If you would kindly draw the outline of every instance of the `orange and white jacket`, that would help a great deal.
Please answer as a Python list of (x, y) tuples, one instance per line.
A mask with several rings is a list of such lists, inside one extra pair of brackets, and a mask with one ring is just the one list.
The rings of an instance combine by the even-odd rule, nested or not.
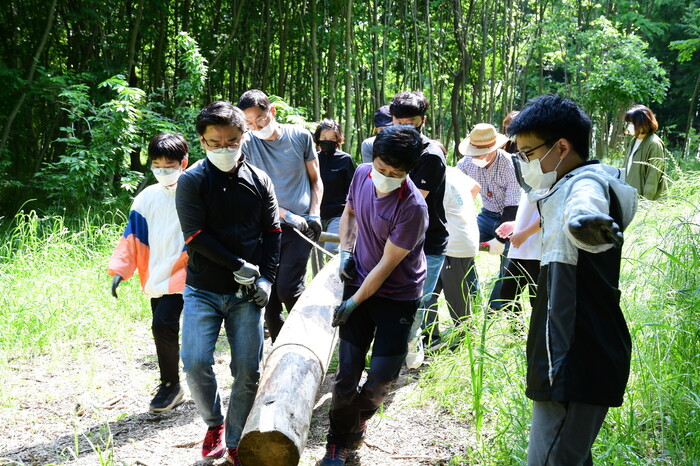
[(112, 276), (118, 274), (125, 280), (131, 278), (137, 269), (144, 294), (156, 299), (166, 294), (180, 294), (184, 291), (186, 268), (188, 258), (186, 248), (177, 213), (175, 202), (176, 185), (167, 189), (157, 182), (143, 190), (134, 200), (126, 228), (109, 262), (108, 274)]

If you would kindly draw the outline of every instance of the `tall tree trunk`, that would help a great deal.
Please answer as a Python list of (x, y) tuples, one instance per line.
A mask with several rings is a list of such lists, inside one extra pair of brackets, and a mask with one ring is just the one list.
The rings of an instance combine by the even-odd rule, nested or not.
[(700, 91), (700, 72), (697, 77), (693, 93), (690, 99), (686, 126), (685, 135), (683, 146), (683, 150), (681, 156), (683, 158), (689, 155), (690, 147), (690, 133), (693, 126), (694, 118), (698, 104), (698, 98)]
[(287, 45), (287, 41), (289, 26), (289, 14), (290, 12), (288, 7), (280, 1), (279, 8), (280, 6), (280, 13), (283, 18), (282, 23), (280, 27), (279, 44), (278, 71), (278, 80), (277, 95), (283, 97), (285, 93), (286, 77), (286, 65)]
[(425, 8), (427, 32), (426, 36), (427, 48), (427, 57), (429, 84), (430, 119), (431, 123), (433, 137), (439, 139), (440, 135), (438, 132), (438, 122), (436, 121), (435, 114), (436, 103), (435, 98), (432, 51), (432, 32), (430, 18), (430, 0), (425, 0)]
[(139, 0), (138, 6), (131, 32), (128, 46), (126, 76), (131, 87), (137, 87), (138, 80), (136, 75), (134, 63), (135, 63), (136, 49), (137, 40), (141, 21), (143, 16), (144, 0)]
[(310, 39), (311, 43), (310, 46), (312, 54), (312, 62), (313, 88), (313, 110), (314, 120), (318, 122), (321, 118), (320, 105), (319, 76), (319, 63), (318, 54), (317, 31), (316, 0), (310, 0), (310, 14), (311, 18), (310, 25)]
[[(415, 57), (415, 66), (411, 68), (416, 70), (417, 82), (411, 84), (411, 89), (423, 90), (422, 62), (421, 57), (421, 49), (418, 44), (421, 44), (418, 28), (418, 20), (419, 22), (416, 6), (416, 0), (410, 1), (411, 7), (411, 17), (413, 26), (414, 38), (413, 36)], [(405, 74), (409, 74), (407, 69)]]
[(27, 92), (33, 81), (35, 72), (44, 49), (54, 22), (57, 0), (53, 0), (49, 8), (48, 15), (44, 32), (33, 57), (27, 74), (25, 78), (25, 82), (24, 89), (18, 99), (7, 118), (0, 142), (0, 154), (2, 154), (6, 145), (14, 119), (15, 119), (26, 98)]
[(329, 31), (330, 38), (329, 38), (328, 61), (328, 71), (329, 79), (327, 91), (327, 117), (331, 119), (336, 119), (336, 107), (335, 103), (339, 95), (337, 87), (336, 63), (337, 59), (336, 40), (337, 35), (335, 31), (338, 31), (340, 22), (338, 12), (341, 9), (335, 7), (339, 5), (339, 0), (335, 0), (331, 2), (331, 7), (328, 12), (331, 17), (331, 27)]
[(344, 134), (350, 136), (351, 134), (353, 121), (352, 118), (352, 85), (353, 81), (352, 77), (353, 73), (352, 64), (352, 46), (353, 4), (353, 0), (347, 0), (346, 6), (345, 25), (345, 64), (346, 68), (345, 77), (345, 127)]

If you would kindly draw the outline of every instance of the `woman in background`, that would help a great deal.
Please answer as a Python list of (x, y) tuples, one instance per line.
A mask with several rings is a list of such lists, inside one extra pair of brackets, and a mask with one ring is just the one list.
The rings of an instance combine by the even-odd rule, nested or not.
[(638, 194), (650, 200), (658, 199), (666, 191), (665, 168), (666, 170), (665, 150), (663, 142), (655, 133), (658, 128), (658, 123), (652, 111), (644, 105), (635, 105), (629, 109), (625, 116), (625, 120), (628, 124), (625, 133), (633, 137), (627, 146), (624, 167), (626, 171), (626, 182), (637, 189)]
[[(344, 137), (338, 122), (327, 119), (320, 122), (313, 135), (313, 139), (319, 150), (318, 154), (321, 178), (324, 184), (324, 191), (321, 204), (321, 220), (324, 232), (338, 234), (340, 218), (345, 208), (347, 193), (355, 171), (355, 166), (351, 156), (338, 148), (344, 143)], [(335, 254), (339, 248), (339, 243), (325, 242), (320, 245), (330, 252)]]

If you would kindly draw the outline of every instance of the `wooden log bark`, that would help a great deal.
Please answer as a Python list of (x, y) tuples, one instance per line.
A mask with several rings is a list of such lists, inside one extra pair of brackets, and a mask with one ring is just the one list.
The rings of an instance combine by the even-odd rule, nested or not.
[(253, 407), (246, 422), (238, 448), (240, 458), (243, 464), (259, 466), (276, 466), (297, 465), (306, 443), (317, 392), (322, 383), (335, 346), (337, 333), (331, 325), (333, 309), (339, 304), (342, 297), (342, 285), (338, 276), (338, 257), (329, 262), (311, 282), (290, 313), (266, 361)]

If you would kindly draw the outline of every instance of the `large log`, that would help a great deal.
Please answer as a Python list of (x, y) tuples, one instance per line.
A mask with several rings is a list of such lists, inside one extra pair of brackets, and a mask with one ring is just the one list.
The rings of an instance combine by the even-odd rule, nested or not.
[(333, 309), (339, 304), (342, 296), (342, 285), (338, 277), (338, 257), (329, 262), (311, 282), (290, 313), (266, 361), (253, 407), (249, 415), (238, 446), (241, 463), (250, 466), (274, 466), (297, 465), (307, 440), (313, 409), (318, 391), (328, 367), (336, 342), (336, 331), (331, 325)]

